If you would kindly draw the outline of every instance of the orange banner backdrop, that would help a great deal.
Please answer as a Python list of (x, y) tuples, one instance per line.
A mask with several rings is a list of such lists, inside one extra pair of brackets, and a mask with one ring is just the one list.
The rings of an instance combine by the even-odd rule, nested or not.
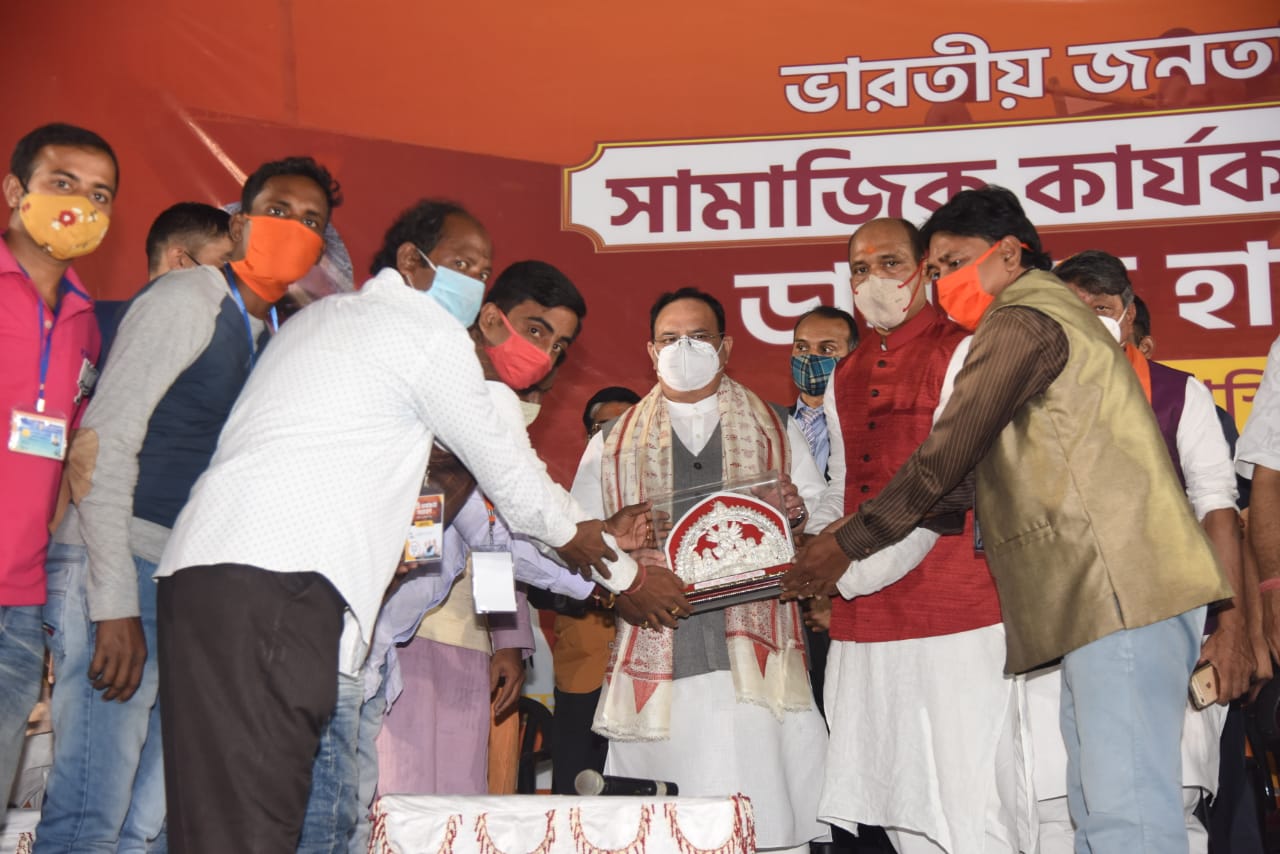
[[(6, 90), (0, 146), (44, 121), (70, 121), (99, 131), (117, 148), (123, 172), (108, 242), (77, 267), (95, 297), (125, 299), (144, 283), (143, 237), (154, 214), (179, 199), (230, 202), (239, 196), (235, 174), (285, 154), (312, 153), (341, 178), (348, 202), (334, 217), (362, 281), (385, 228), (401, 208), (425, 195), (459, 199), (494, 233), (497, 266), (533, 256), (561, 266), (586, 294), (591, 313), (535, 433), (558, 478), (569, 480), (585, 438), (578, 418), (584, 400), (603, 384), (648, 389), (653, 377), (644, 350), (648, 306), (660, 292), (690, 283), (723, 300), (737, 345), (729, 371), (772, 400), (792, 400), (784, 340), (799, 306), (817, 301), (841, 304), (845, 237), (877, 205), (889, 212), (897, 197), (884, 154), (872, 156), (859, 133), (883, 130), (899, 172), (957, 160), (960, 147), (972, 144), (1000, 166), (970, 173), (987, 180), (1033, 169), (1028, 159), (1106, 157), (1108, 171), (1139, 148), (1144, 132), (1182, 152), (1132, 164), (1133, 200), (1117, 196), (1118, 173), (1098, 171), (1106, 198), (1089, 202), (1086, 177), (1044, 189), (1046, 243), (1056, 257), (1097, 247), (1126, 258), (1151, 309), (1162, 359), (1208, 360), (1260, 358), (1276, 335), (1275, 253), (1280, 250), (1280, 129), (1243, 121), (1246, 110), (1191, 115), (1189, 132), (1165, 139), (1159, 111), (1269, 105), (1280, 100), (1280, 16), (1269, 0), (1211, 4), (1159, 0), (891, 4), (875, 7), (839, 1), (609, 4), (570, 0), (544, 4), (228, 0), (214, 7), (136, 0), (127, 4), (8, 4), (3, 19), (14, 81)], [(623, 179), (799, 168), (790, 158), (816, 148), (838, 148), (849, 172), (813, 183), (815, 224), (805, 225), (795, 177), (768, 208), (764, 186), (752, 188), (759, 218), (747, 229), (740, 213), (706, 213), (746, 205), (745, 197), (691, 196), (691, 231), (716, 220), (738, 229), (728, 239), (679, 241), (677, 200), (661, 232), (637, 215), (644, 241), (602, 247), (573, 223), (578, 216), (609, 226), (628, 212), (622, 197), (605, 191), (584, 209), (570, 210), (565, 187), (605, 143), (686, 143), (666, 161), (637, 160)], [(721, 140), (788, 137), (731, 168), (714, 168)], [(1099, 119), (1071, 125), (1075, 150), (1050, 150), (1055, 141), (1026, 143), (1040, 123), (1070, 117)], [(930, 210), (912, 185), (901, 210), (918, 219)]]

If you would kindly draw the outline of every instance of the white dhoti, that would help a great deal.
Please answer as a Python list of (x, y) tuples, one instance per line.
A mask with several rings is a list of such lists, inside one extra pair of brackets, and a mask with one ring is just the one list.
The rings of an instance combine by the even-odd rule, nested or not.
[(825, 835), (829, 828), (818, 821), (818, 801), (827, 746), (826, 726), (816, 709), (785, 713), (780, 721), (764, 706), (736, 702), (732, 676), (727, 670), (673, 680), (669, 739), (654, 741), (610, 741), (605, 770), (607, 774), (676, 782), (681, 796), (722, 796), (742, 792), (751, 799), (759, 849), (792, 848)]
[(826, 674), (825, 705), (832, 735), (818, 817), (853, 831), (857, 823), (884, 826), (904, 846), (958, 853), (1030, 850), (1035, 833), (1029, 757), (1024, 754), (1023, 702), (1019, 679), (1004, 677), (1005, 637), (1002, 624), (951, 635), (880, 643), (831, 642)]
[[(1074, 832), (1067, 805), (1067, 757), (1060, 726), (1061, 667), (1056, 666), (1035, 671), (1026, 678), (1030, 728), (1034, 754), (1033, 777), (1038, 806), (1041, 854), (1069, 854), (1074, 851)], [(1198, 712), (1187, 702), (1181, 745), (1184, 813), (1186, 818), (1191, 854), (1206, 854), (1208, 847), (1207, 831), (1193, 813), (1202, 797), (1215, 795), (1217, 789), (1220, 757), (1220, 740), (1227, 713), (1227, 708), (1216, 704)]]

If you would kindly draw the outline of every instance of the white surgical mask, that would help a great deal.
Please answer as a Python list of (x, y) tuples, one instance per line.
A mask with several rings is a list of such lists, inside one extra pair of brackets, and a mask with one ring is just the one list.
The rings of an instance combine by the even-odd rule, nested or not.
[(522, 400), (520, 404), (524, 420), (525, 427), (530, 426), (537, 418), (540, 412), (541, 404)]
[(1097, 315), (1098, 318), (1117, 343), (1121, 343), (1121, 337), (1122, 331), (1119, 322), (1109, 317), (1102, 315)]
[(909, 278), (906, 282), (870, 274), (857, 286), (853, 293), (855, 307), (867, 322), (878, 329), (889, 330), (902, 324), (915, 295), (916, 288), (911, 286)]
[(719, 349), (706, 342), (693, 340), (687, 337), (683, 337), (662, 348), (658, 354), (658, 376), (673, 390), (682, 392), (696, 390), (707, 386), (720, 370)]

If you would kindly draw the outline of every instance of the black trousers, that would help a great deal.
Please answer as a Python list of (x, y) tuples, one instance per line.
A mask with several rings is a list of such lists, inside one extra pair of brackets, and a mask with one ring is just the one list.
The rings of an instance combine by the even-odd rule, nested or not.
[(575, 777), (583, 770), (588, 769), (603, 772), (609, 741), (593, 732), (591, 728), (601, 689), (586, 693), (567, 693), (555, 688), (551, 746), (553, 776), (551, 789), (554, 794), (575, 795)]
[(159, 581), (157, 596), (159, 691), (166, 788), (168, 845), (175, 854), (194, 852), (282, 852), (296, 849), (309, 796), (312, 765), (323, 727), (336, 706), (338, 644), (342, 628), (343, 599), (324, 577), (314, 573), (275, 573), (239, 564), (187, 568)]

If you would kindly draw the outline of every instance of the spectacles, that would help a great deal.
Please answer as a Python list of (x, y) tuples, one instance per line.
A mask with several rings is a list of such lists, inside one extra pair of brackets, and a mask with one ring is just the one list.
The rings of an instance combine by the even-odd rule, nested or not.
[(686, 338), (694, 342), (703, 343), (711, 343), (715, 340), (722, 337), (719, 333), (701, 332), (685, 335), (667, 334), (654, 339), (655, 346), (660, 350), (677, 342), (683, 338)]

